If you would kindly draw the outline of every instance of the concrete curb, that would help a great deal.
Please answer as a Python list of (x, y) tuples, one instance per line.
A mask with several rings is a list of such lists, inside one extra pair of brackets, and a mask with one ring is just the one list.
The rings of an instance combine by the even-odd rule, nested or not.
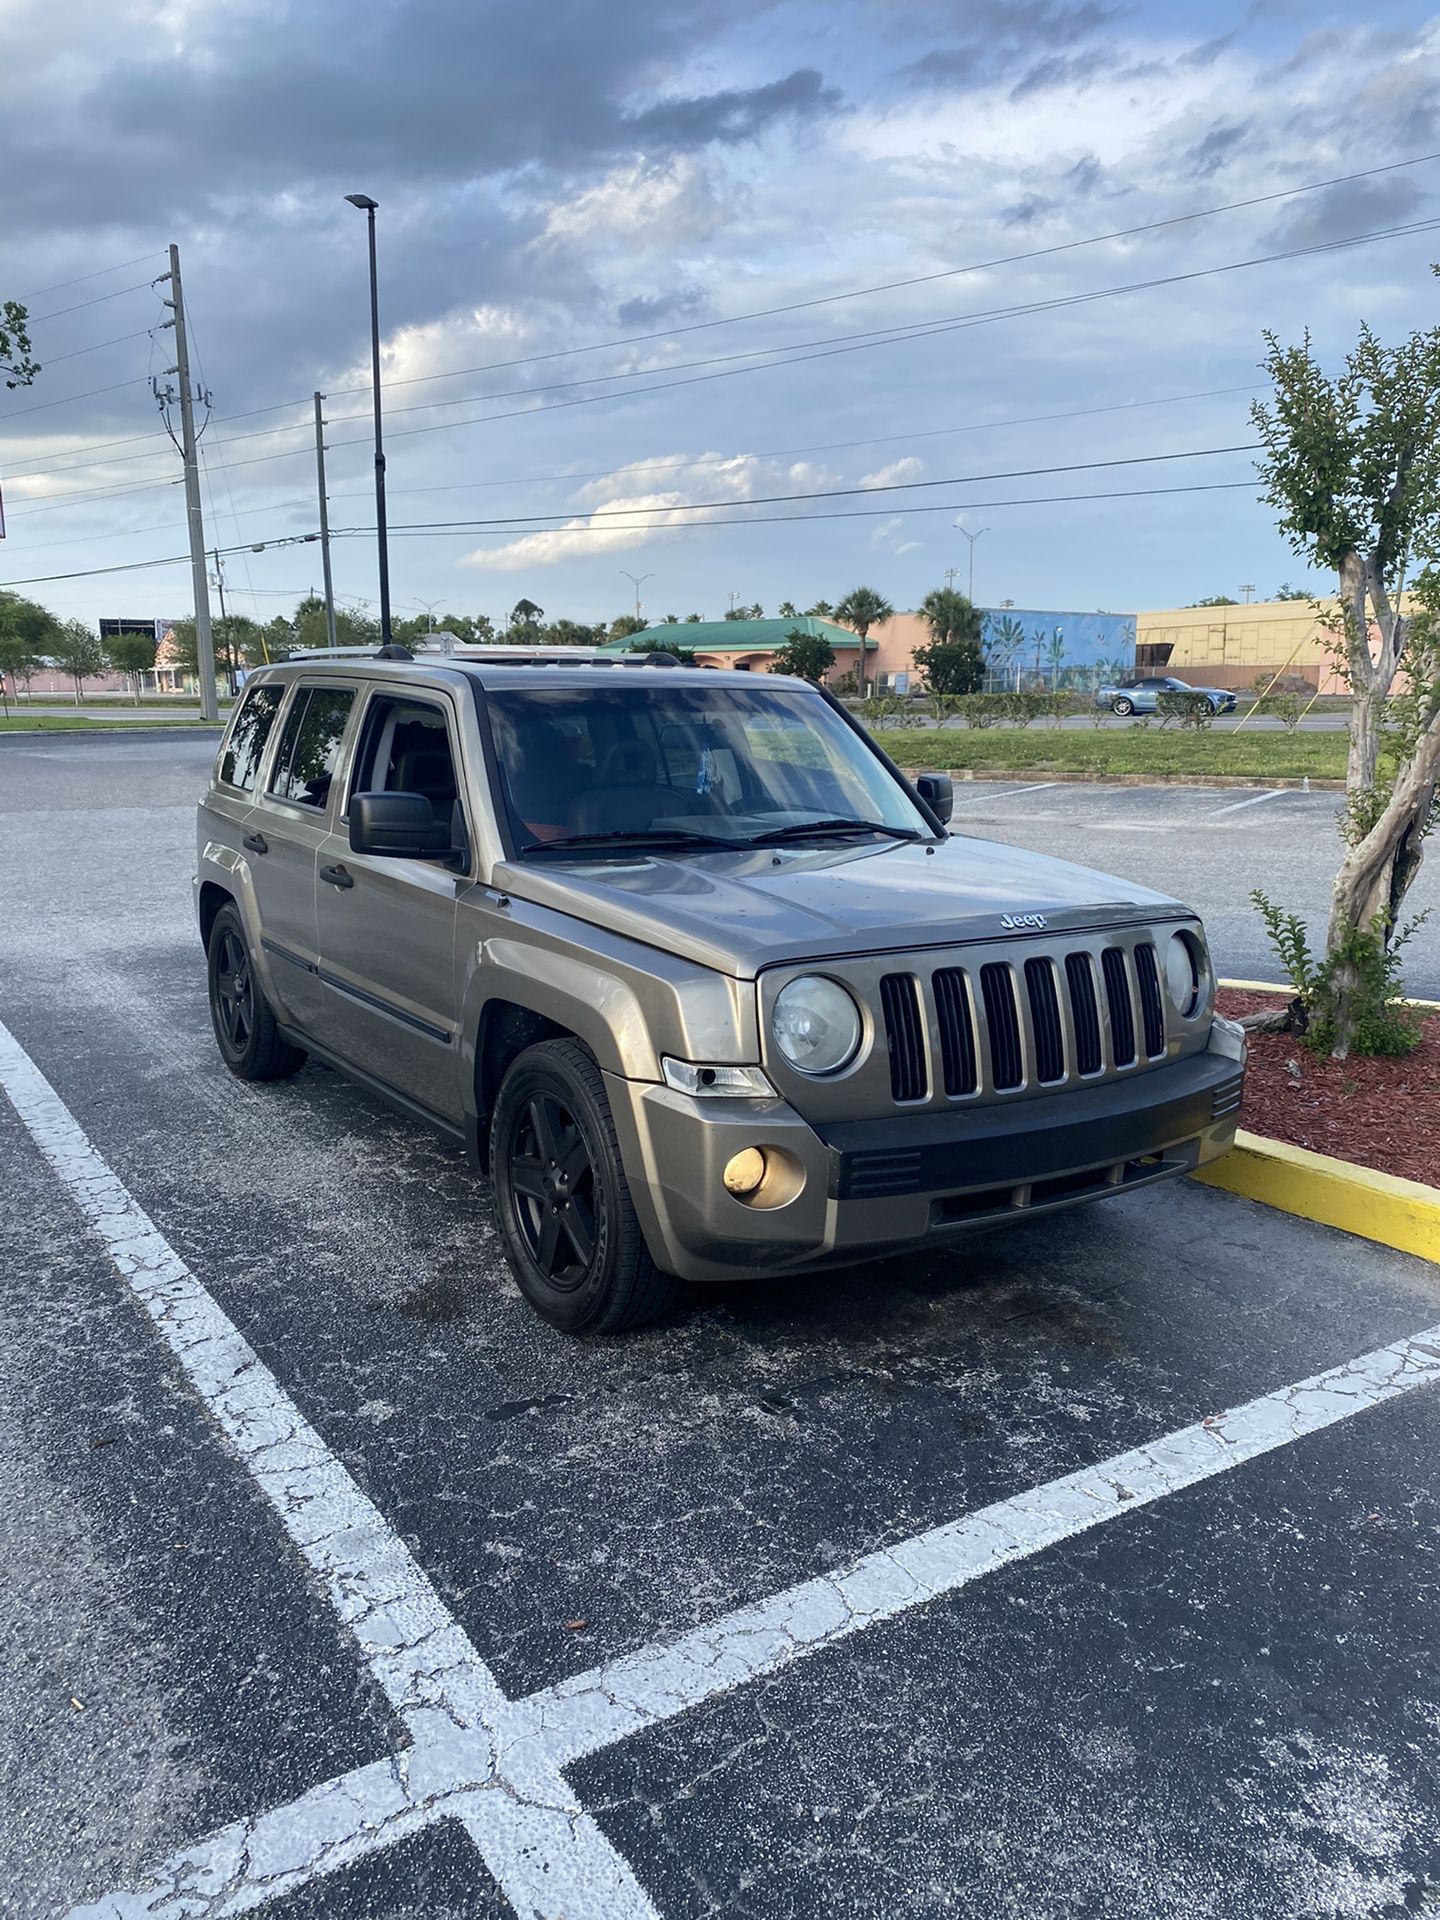
[[(1191, 1176), (1199, 1181), (1440, 1264), (1440, 1189), (1239, 1130), (1232, 1152)], [(1216, 982), (1219, 987), (1289, 996), (1291, 990), (1274, 983), (1227, 979)], [(1409, 1005), (1440, 1012), (1440, 1003), (1410, 999)]]
[(1239, 1129), (1232, 1152), (1190, 1176), (1196, 1180), (1440, 1264), (1440, 1190), (1249, 1133)]

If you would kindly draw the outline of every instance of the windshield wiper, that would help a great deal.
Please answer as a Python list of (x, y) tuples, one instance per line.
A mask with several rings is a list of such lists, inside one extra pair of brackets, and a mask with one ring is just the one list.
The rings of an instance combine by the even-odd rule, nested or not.
[(739, 850), (751, 844), (748, 840), (723, 837), (686, 829), (651, 828), (647, 829), (616, 829), (593, 833), (573, 834), (535, 843), (522, 850), (524, 854), (580, 850), (610, 846), (682, 850), (688, 848)]
[(915, 841), (924, 837), (921, 830), (894, 826), (882, 822), (845, 818), (830, 818), (789, 824), (771, 829), (750, 839), (749, 845), (764, 845), (787, 840), (846, 832), (865, 832), (878, 834), (894, 840)]

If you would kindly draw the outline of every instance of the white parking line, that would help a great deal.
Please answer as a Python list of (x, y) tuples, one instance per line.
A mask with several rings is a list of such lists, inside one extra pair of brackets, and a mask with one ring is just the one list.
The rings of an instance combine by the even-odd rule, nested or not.
[(1243, 800), (1212, 810), (1206, 817), (1215, 818), (1274, 800), (1293, 790), (1281, 788), (1266, 791), (1253, 795)]
[(283, 1806), (231, 1825), (173, 1854), (138, 1888), (74, 1910), (69, 1920), (210, 1920), (250, 1911), (444, 1819), (460, 1822), (521, 1920), (659, 1920), (655, 1909), (623, 1858), (578, 1803), (561, 1770), (569, 1764), (998, 1570), (1427, 1385), (1440, 1383), (1440, 1325), (953, 1521), (736, 1611), (669, 1643), (647, 1647), (519, 1701), (509, 1701), (412, 1556), (94, 1148), (33, 1062), (0, 1023), (0, 1085), (321, 1583), (412, 1739), (409, 1750), (334, 1778)]
[[(521, 1780), (500, 1769), (500, 1725), (507, 1703), (493, 1676), (406, 1547), (94, 1148), (62, 1101), (12, 1035), (0, 1023), (0, 1086), (185, 1373), (358, 1643), (363, 1659), (405, 1727), (413, 1746), (383, 1778), (367, 1768), (363, 1795), (338, 1788), (320, 1860), (352, 1858), (364, 1837), (412, 1829), (422, 1808), (430, 1819), (458, 1811), (491, 1873), (519, 1913), (595, 1912), (652, 1920), (655, 1911), (629, 1869), (559, 1776), (529, 1764)], [(161, 1906), (147, 1895), (100, 1904), (97, 1915), (189, 1913), (186, 1889), (200, 1883), (227, 1893), (215, 1912), (239, 1912), (295, 1881), (245, 1847), (237, 1852), (231, 1830), (169, 1862), (160, 1880)], [(302, 1820), (276, 1814), (264, 1832), (282, 1862), (294, 1857), (298, 1840), (315, 1871), (314, 1795)], [(348, 1800), (351, 1831), (348, 1853), (331, 1831)]]
[(955, 803), (1006, 799), (1038, 791), (1050, 790), (1062, 784), (1061, 782), (1047, 782), (1009, 788), (998, 792), (966, 793), (958, 789), (953, 793)]

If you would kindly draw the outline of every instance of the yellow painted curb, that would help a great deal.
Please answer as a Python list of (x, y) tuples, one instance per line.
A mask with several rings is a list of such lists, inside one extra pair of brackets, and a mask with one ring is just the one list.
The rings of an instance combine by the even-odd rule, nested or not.
[(1203, 1182), (1440, 1264), (1440, 1188), (1379, 1172), (1240, 1130), (1236, 1134), (1233, 1150), (1191, 1176)]
[[(1217, 986), (1226, 989), (1272, 993), (1293, 998), (1295, 988), (1270, 982), (1230, 979), (1217, 979)], [(1440, 1011), (1440, 1001), (1406, 998), (1402, 1004), (1429, 1011)]]

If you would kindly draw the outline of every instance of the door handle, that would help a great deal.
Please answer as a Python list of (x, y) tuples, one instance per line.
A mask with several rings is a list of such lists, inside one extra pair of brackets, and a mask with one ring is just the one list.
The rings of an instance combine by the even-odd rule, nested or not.
[(258, 855), (268, 853), (268, 844), (263, 834), (257, 832), (248, 834), (243, 837), (242, 844), (245, 849)]
[(351, 888), (354, 884), (354, 878), (342, 864), (319, 868), (319, 876), (322, 881), (341, 889)]

